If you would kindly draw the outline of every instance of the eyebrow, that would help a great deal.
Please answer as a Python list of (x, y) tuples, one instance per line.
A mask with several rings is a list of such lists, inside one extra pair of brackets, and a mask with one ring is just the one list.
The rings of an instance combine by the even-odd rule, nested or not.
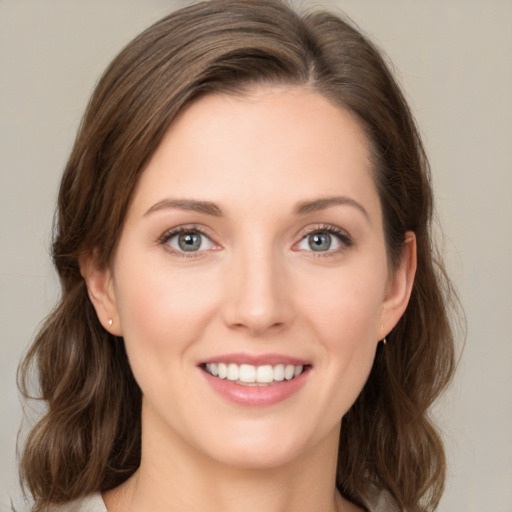
[(349, 197), (343, 196), (333, 196), (335, 197), (322, 198), (314, 200), (301, 202), (297, 204), (294, 211), (298, 215), (304, 215), (324, 210), (333, 206), (340, 205), (346, 205), (354, 207), (360, 211), (367, 219), (369, 222), (370, 218), (368, 212), (360, 203)]
[[(165, 209), (178, 209), (192, 211), (217, 217), (223, 217), (223, 212), (214, 202), (186, 199), (170, 199), (166, 198), (156, 203), (147, 210), (144, 215), (148, 215), (153, 212)], [(305, 215), (324, 210), (333, 206), (342, 205), (346, 205), (354, 207), (360, 211), (370, 221), (368, 211), (358, 202), (351, 198), (344, 196), (331, 197), (299, 202), (294, 209), (295, 215)]]
[(222, 210), (214, 203), (207, 201), (202, 201), (186, 199), (163, 199), (152, 206), (146, 211), (144, 215), (147, 215), (153, 212), (165, 209), (178, 209), (192, 211), (218, 217), (223, 216)]

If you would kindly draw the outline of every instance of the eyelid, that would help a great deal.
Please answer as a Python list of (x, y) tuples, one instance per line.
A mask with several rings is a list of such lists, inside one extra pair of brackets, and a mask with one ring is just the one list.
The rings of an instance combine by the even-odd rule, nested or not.
[[(354, 245), (354, 242), (352, 237), (346, 230), (334, 225), (328, 224), (318, 224), (307, 227), (301, 234), (299, 241), (293, 245), (292, 250), (301, 251), (312, 253), (316, 256), (326, 256), (336, 254)], [(299, 249), (298, 245), (302, 242), (309, 236), (316, 233), (327, 233), (332, 236), (336, 237), (341, 247), (324, 251), (320, 251), (316, 252), (312, 250)]]
[[(164, 246), (167, 251), (179, 257), (189, 258), (200, 257), (210, 250), (218, 250), (222, 248), (215, 240), (213, 236), (208, 232), (209, 230), (195, 224), (184, 224), (166, 230), (158, 239), (158, 244)], [(308, 252), (315, 256), (327, 256), (339, 253), (354, 245), (353, 238), (346, 230), (331, 224), (316, 224), (307, 227), (303, 230), (298, 241), (293, 244), (292, 250)], [(168, 242), (171, 238), (178, 235), (191, 232), (195, 232), (207, 238), (214, 247), (210, 249), (206, 249), (198, 251), (190, 251), (190, 252), (178, 250), (170, 246)], [(341, 247), (324, 251), (317, 251), (300, 249), (298, 246), (305, 238), (315, 233), (327, 233), (332, 236), (336, 237)]]
[[(185, 225), (176, 226), (165, 231), (158, 239), (158, 244), (164, 246), (165, 250), (179, 257), (188, 258), (195, 258), (203, 256), (206, 251), (220, 249), (219, 245), (209, 233), (203, 227), (193, 224), (187, 224)], [(208, 239), (213, 247), (197, 251), (191, 251), (189, 252), (180, 250), (173, 247), (169, 244), (169, 240), (181, 234), (185, 234), (188, 233), (196, 233)]]

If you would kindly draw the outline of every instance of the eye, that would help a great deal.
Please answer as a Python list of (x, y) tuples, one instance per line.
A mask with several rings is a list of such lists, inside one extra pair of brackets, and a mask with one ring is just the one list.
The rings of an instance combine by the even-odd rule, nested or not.
[(296, 250), (311, 251), (318, 253), (327, 252), (334, 252), (350, 246), (352, 243), (350, 236), (342, 230), (333, 226), (327, 226), (329, 227), (318, 228), (306, 234), (296, 246)]
[(209, 237), (203, 233), (195, 229), (179, 229), (181, 230), (168, 232), (162, 241), (174, 250), (178, 252), (184, 252), (188, 253), (199, 252), (215, 248), (215, 245)]
[(340, 241), (327, 232), (316, 232), (308, 234), (304, 237), (298, 245), (299, 250), (310, 250), (316, 252), (324, 252), (337, 249), (340, 245)]

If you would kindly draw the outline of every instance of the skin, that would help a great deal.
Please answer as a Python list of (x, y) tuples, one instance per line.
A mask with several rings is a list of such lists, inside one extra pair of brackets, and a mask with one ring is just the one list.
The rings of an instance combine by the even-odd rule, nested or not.
[[(339, 496), (335, 489), (336, 456), (342, 417), (354, 402), (367, 379), (379, 341), (393, 328), (407, 306), (415, 270), (415, 239), (408, 233), (400, 267), (392, 273), (387, 262), (380, 203), (372, 178), (367, 139), (352, 116), (317, 93), (298, 87), (257, 88), (240, 98), (213, 94), (196, 101), (175, 121), (143, 173), (128, 212), (111, 266), (97, 269), (92, 256), (81, 265), (91, 298), (106, 329), (123, 337), (134, 374), (143, 392), (142, 462), (138, 472), (122, 486), (103, 495), (109, 511), (239, 510), (300, 511), (359, 510)], [(263, 356), (277, 354), (308, 361), (309, 369), (299, 390), (277, 404), (260, 407), (234, 403), (215, 391), (208, 383), (200, 362), (233, 353)], [(186, 253), (180, 250), (178, 236), (168, 232), (178, 227), (205, 233), (200, 250)], [(331, 233), (331, 249), (313, 252), (310, 232), (325, 235), (327, 229), (336, 229), (341, 235)], [(189, 210), (190, 203), (176, 205), (175, 200), (212, 202), (221, 213)], [(335, 197), (339, 200), (322, 204), (317, 200)]]

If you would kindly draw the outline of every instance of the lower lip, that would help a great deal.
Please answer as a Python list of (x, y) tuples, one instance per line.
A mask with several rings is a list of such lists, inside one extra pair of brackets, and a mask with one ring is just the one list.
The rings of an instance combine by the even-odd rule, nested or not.
[(263, 407), (273, 405), (285, 400), (300, 390), (306, 381), (309, 370), (304, 371), (301, 375), (289, 381), (285, 380), (268, 385), (242, 385), (226, 379), (222, 379), (212, 376), (208, 372), (201, 370), (208, 383), (219, 395), (228, 400), (239, 405), (255, 407)]

